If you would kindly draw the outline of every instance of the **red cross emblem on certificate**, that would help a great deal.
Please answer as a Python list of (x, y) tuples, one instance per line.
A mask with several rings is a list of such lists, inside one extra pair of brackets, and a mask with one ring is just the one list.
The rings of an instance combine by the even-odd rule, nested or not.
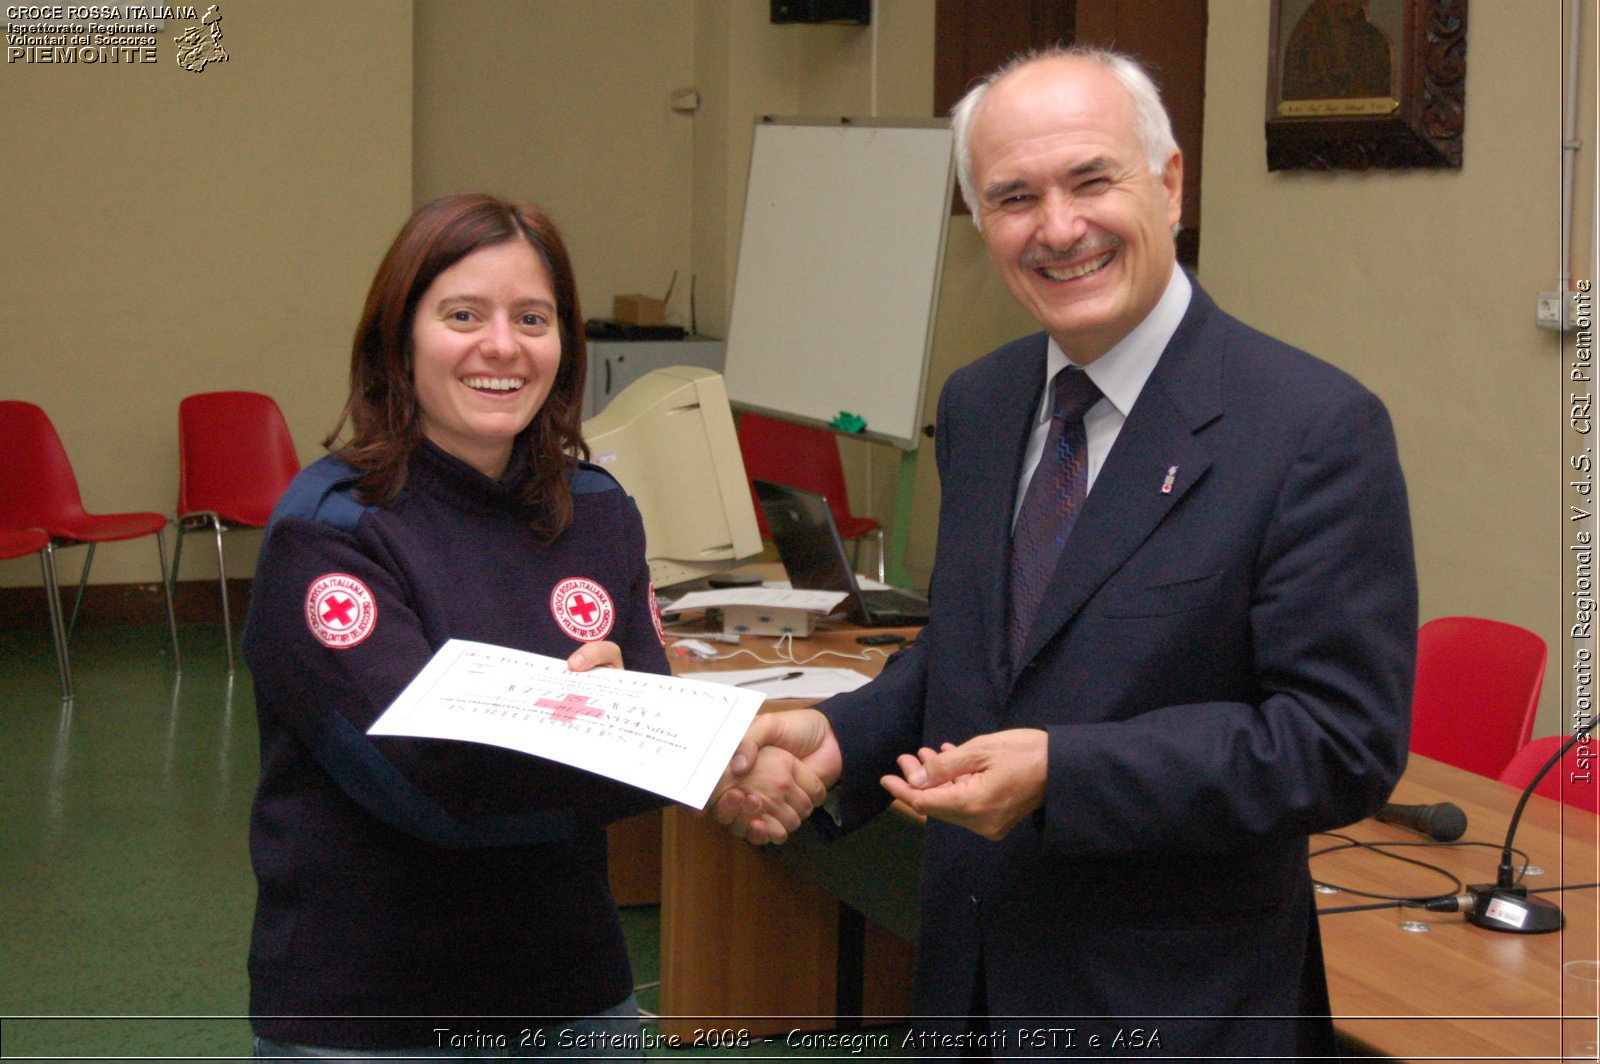
[(571, 723), (579, 715), (602, 718), (606, 715), (599, 707), (588, 705), (588, 696), (572, 694), (566, 694), (560, 700), (537, 699), (534, 705), (552, 710), (552, 719), (557, 723)]
[(584, 643), (604, 639), (612, 630), (616, 613), (611, 597), (602, 586), (595, 581), (579, 577), (572, 577), (558, 582), (551, 595), (551, 611), (556, 622), (567, 635)]
[(324, 645), (336, 649), (346, 649), (362, 642), (375, 628), (377, 609), (375, 598), (367, 587), (358, 579), (347, 574), (329, 573), (313, 581), (307, 593), (304, 610), (307, 624), (313, 636)]

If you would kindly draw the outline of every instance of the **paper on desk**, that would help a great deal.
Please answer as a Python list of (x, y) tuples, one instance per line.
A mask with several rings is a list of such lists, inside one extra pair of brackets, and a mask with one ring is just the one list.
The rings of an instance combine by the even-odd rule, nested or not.
[(870, 677), (848, 668), (789, 668), (776, 666), (763, 669), (708, 672), (697, 675), (711, 682), (733, 685), (746, 685), (741, 689), (757, 691), (768, 698), (823, 698), (858, 688), (869, 682)]
[(848, 596), (846, 592), (828, 591), (782, 590), (763, 588), (736, 588), (687, 593), (679, 598), (668, 608), (669, 612), (732, 606), (746, 606), (799, 609), (821, 613), (829, 613)]
[[(876, 590), (891, 590), (891, 585), (876, 580), (857, 573), (856, 578), (858, 588), (863, 591)], [(780, 589), (787, 590), (793, 586), (789, 580), (774, 580), (772, 581), (763, 581), (762, 587), (773, 589)]]
[(695, 808), (703, 807), (765, 696), (760, 692), (699, 681), (607, 668), (572, 673), (562, 660), (487, 644), (450, 639), (367, 732), (371, 734), (460, 740), (501, 746), (577, 767), (653, 792)]

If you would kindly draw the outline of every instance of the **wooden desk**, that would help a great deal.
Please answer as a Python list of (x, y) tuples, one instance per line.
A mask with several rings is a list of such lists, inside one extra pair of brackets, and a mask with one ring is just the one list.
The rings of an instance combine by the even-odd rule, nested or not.
[[(732, 838), (722, 826), (675, 806), (663, 815), (661, 928), (661, 1032), (688, 1040), (711, 1019), (725, 1019), (758, 1035), (838, 1026), (840, 1012), (858, 1011), (866, 1015), (906, 1015), (910, 1007), (911, 945), (870, 920), (863, 920), (835, 894), (795, 871), (769, 848), (758, 849)], [(861, 654), (857, 628), (818, 633), (794, 644), (801, 661), (823, 649)], [(881, 851), (876, 833), (818, 862), (833, 868)], [(817, 666), (850, 667), (875, 676), (887, 656), (873, 653), (866, 662), (831, 656), (813, 662)], [(748, 654), (729, 660), (673, 667), (682, 673), (760, 667)], [(745, 639), (746, 645), (771, 660), (772, 640)], [(794, 708), (807, 703), (772, 699), (762, 710)], [(916, 860), (911, 856), (905, 882), (914, 884)], [(914, 629), (874, 629), (912, 637)], [(852, 985), (857, 973), (867, 973), (862, 985)], [(913, 826), (913, 836), (920, 849), (920, 825)]]
[[(1596, 1039), (1595, 1003), (1563, 984), (1562, 964), (1568, 960), (1600, 958), (1600, 893), (1592, 889), (1545, 895), (1564, 909), (1568, 926), (1561, 932), (1542, 935), (1502, 934), (1467, 924), (1461, 916), (1400, 909), (1326, 915), (1321, 922), (1333, 1007), (1340, 1032), (1396, 1058), (1474, 1057), (1489, 1060), (1554, 1058), (1571, 1042)], [(1449, 869), (1468, 883), (1492, 882), (1518, 791), (1488, 779), (1415, 755), (1393, 799), (1400, 804), (1457, 803), (1468, 815), (1467, 840), (1490, 842), (1492, 846), (1410, 849), (1403, 852)], [(1600, 882), (1600, 818), (1537, 796), (1528, 803), (1515, 842), (1545, 874), (1526, 879), (1530, 888)], [(1313, 875), (1320, 881), (1376, 892), (1429, 894), (1449, 889), (1447, 883), (1418, 869), (1352, 850), (1313, 859)], [(1416, 840), (1406, 829), (1366, 821), (1347, 832), (1363, 840)], [(1319, 908), (1325, 910), (1365, 900), (1348, 895), (1319, 895)], [(1430, 928), (1425, 933), (1403, 930), (1403, 921), (1418, 921)], [(1328, 840), (1313, 838), (1313, 851)]]

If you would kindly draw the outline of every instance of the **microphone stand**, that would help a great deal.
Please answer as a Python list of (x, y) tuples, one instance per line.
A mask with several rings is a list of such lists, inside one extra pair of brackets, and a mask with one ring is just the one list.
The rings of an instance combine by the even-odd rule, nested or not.
[(1564, 915), (1559, 906), (1529, 893), (1527, 887), (1516, 883), (1513, 862), (1513, 839), (1524, 809), (1537, 786), (1581, 738), (1587, 738), (1587, 732), (1573, 735), (1535, 775), (1523, 792), (1509, 825), (1495, 883), (1468, 886), (1468, 890), (1475, 900), (1473, 908), (1464, 915), (1467, 921), (1477, 926), (1505, 933), (1536, 934), (1553, 932), (1564, 928)]

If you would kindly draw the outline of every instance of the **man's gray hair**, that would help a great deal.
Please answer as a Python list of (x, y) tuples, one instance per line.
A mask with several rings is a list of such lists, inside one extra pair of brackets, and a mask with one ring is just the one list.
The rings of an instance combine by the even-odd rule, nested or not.
[(1108, 70), (1129, 94), (1135, 109), (1135, 130), (1151, 173), (1159, 177), (1163, 174), (1168, 160), (1178, 147), (1172, 131), (1170, 119), (1161, 101), (1159, 89), (1142, 65), (1136, 60), (1122, 53), (1092, 46), (1072, 45), (1031, 51), (1017, 56), (980, 81), (950, 111), (960, 190), (975, 223), (981, 230), (978, 196), (973, 181), (970, 142), (975, 117), (989, 90), (998, 82), (1021, 68), (1042, 60), (1073, 59), (1096, 63)]

